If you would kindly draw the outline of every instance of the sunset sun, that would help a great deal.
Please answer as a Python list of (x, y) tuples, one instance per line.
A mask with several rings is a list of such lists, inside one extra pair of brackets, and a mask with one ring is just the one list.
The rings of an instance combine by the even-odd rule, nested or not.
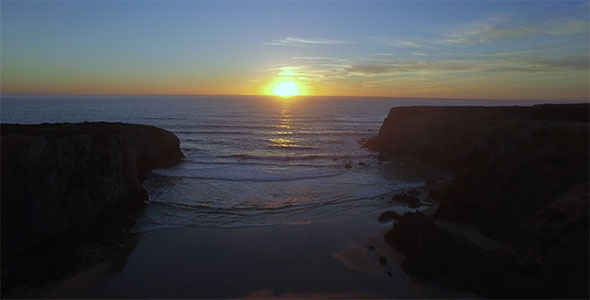
[(286, 98), (294, 96), (297, 96), (299, 93), (297, 85), (294, 81), (290, 80), (279, 81), (274, 87), (273, 90), (273, 94), (280, 97)]

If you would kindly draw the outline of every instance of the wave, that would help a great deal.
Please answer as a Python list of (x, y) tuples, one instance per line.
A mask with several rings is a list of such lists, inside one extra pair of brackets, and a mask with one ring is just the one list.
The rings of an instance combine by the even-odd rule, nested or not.
[(292, 155), (286, 156), (264, 155), (240, 154), (234, 154), (232, 155), (227, 155), (217, 156), (220, 158), (230, 158), (244, 160), (259, 160), (282, 161), (307, 160), (346, 160), (354, 160), (372, 158), (378, 157), (374, 154), (356, 155), (323, 155), (319, 154), (315, 155)]
[[(142, 224), (138, 227), (140, 232), (178, 227), (214, 227), (269, 226), (283, 224), (297, 224), (302, 220), (324, 221), (338, 213), (349, 210), (368, 209), (378, 209), (391, 208), (391, 205), (380, 199), (397, 190), (422, 186), (426, 183), (420, 181), (390, 186), (383, 186), (378, 190), (371, 189), (368, 194), (352, 196), (347, 194), (329, 198), (316, 198), (315, 201), (298, 202), (268, 203), (237, 203), (219, 206), (208, 203), (199, 203), (187, 198), (183, 199), (177, 198), (173, 201), (156, 199), (148, 201), (150, 213), (145, 215)], [(394, 209), (401, 210), (408, 209), (403, 207), (394, 207)]]
[(309, 207), (320, 206), (324, 205), (327, 202), (311, 203), (305, 203), (295, 204), (289, 203), (277, 206), (265, 206), (261, 205), (251, 206), (241, 206), (221, 207), (217, 207), (204, 204), (188, 203), (182, 202), (166, 201), (150, 200), (148, 203), (165, 206), (169, 206), (182, 209), (193, 209), (201, 211), (212, 212), (222, 214), (244, 216), (250, 216), (260, 214), (278, 212), (289, 212), (302, 209)]
[(215, 130), (217, 131), (197, 130), (179, 130), (173, 131), (175, 130), (172, 131), (176, 134), (207, 135), (251, 135), (252, 133), (253, 132), (245, 131), (223, 131)]
[(180, 168), (164, 169), (156, 169), (152, 171), (153, 174), (161, 176), (209, 179), (231, 181), (257, 181), (261, 182), (288, 181), (328, 177), (336, 176), (344, 172), (339, 168), (306, 168), (302, 170), (304, 168), (262, 168), (255, 166), (239, 165), (209, 168), (189, 169)]
[(254, 160), (250, 161), (244, 160), (236, 162), (234, 161), (217, 161), (213, 160), (209, 161), (205, 160), (189, 159), (185, 159), (184, 162), (185, 162), (197, 165), (201, 164), (204, 165), (250, 165), (261, 166), (284, 167), (312, 167), (317, 168), (328, 167), (341, 166), (340, 164), (330, 163), (332, 164), (310, 163), (291, 163), (287, 164), (279, 162), (270, 162), (258, 161)]
[(305, 146), (287, 145), (270, 145), (265, 148), (269, 149), (288, 150), (314, 150), (317, 148), (313, 147)]
[[(220, 130), (173, 130), (174, 133), (180, 135), (229, 135), (231, 136), (236, 135), (243, 136), (247, 135), (252, 136), (261, 135), (266, 136), (270, 136), (274, 135), (277, 128), (273, 128), (272, 130), (264, 131), (247, 131), (232, 130), (228, 131)], [(306, 131), (302, 131), (295, 129), (288, 129), (290, 130), (283, 129), (282, 131), (290, 132), (289, 136), (303, 136), (301, 137), (310, 136), (360, 136), (367, 135), (370, 131), (352, 131), (330, 130)]]
[[(235, 124), (220, 123), (216, 124), (207, 123), (201, 124), (188, 121), (167, 126), (168, 130), (204, 129), (251, 129), (274, 130), (286, 124), (283, 119), (276, 119), (264, 120), (254, 119), (249, 123), (256, 123), (254, 124), (245, 124), (241, 123)], [(330, 130), (338, 130), (345, 126), (352, 127), (365, 126), (369, 127), (374, 124), (381, 124), (382, 120), (360, 120), (356, 121), (352, 120), (340, 120), (318, 119), (311, 119), (299, 118), (287, 123), (290, 124), (306, 125), (313, 124), (312, 128), (319, 128), (331, 126), (323, 129)], [(175, 118), (153, 118), (160, 120), (170, 120)], [(228, 119), (223, 118), (220, 122), (224, 122)], [(338, 124), (338, 127), (334, 127), (332, 124)], [(329, 125), (322, 126), (322, 124), (331, 124)]]

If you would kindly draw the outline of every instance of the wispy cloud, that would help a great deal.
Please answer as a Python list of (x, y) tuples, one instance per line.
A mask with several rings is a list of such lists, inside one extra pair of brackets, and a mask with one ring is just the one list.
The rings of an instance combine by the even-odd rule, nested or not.
[(381, 52), (377, 53), (370, 53), (369, 56), (381, 57), (385, 57), (398, 56), (397, 54), (388, 52)]
[(368, 37), (370, 41), (376, 44), (390, 46), (400, 48), (413, 48), (418, 49), (423, 48), (426, 46), (423, 44), (418, 42), (418, 41), (398, 39), (393, 37), (381, 36), (370, 36), (372, 37)]
[(330, 57), (323, 57), (317, 56), (319, 57), (307, 56), (298, 56), (296, 57), (292, 57), (292, 59), (301, 60), (335, 60), (338, 58)]
[[(418, 36), (413, 39), (400, 39), (393, 37), (364, 37), (366, 41), (380, 46), (372, 45), (371, 52), (353, 54), (340, 57), (336, 51), (317, 51), (326, 49), (299, 50), (298, 56), (293, 56), (289, 64), (280, 65), (271, 69), (275, 76), (292, 76), (310, 84), (335, 86), (342, 88), (353, 86), (367, 88), (384, 89), (402, 86), (413, 89), (423, 89), (455, 86), (459, 88), (485, 84), (486, 80), (491, 82), (511, 78), (522, 80), (541, 80), (538, 78), (588, 78), (590, 71), (590, 61), (587, 51), (589, 32), (587, 20), (557, 18), (534, 23), (530, 21), (495, 18), (484, 22), (464, 24), (451, 30), (445, 30), (436, 36), (422, 37)], [(273, 40), (270, 44), (300, 47), (327, 45), (350, 44), (346, 41), (327, 39), (284, 38)]]
[(282, 46), (304, 47), (308, 46), (329, 45), (337, 45), (350, 44), (354, 44), (354, 42), (350, 41), (320, 38), (311, 38), (289, 37), (282, 38), (274, 39), (272, 41), (263, 43), (267, 45)]
[(392, 65), (355, 65), (345, 69), (348, 72), (355, 74), (364, 75), (368, 76), (387, 73), (391, 72), (391, 70), (395, 67)]
[(292, 57), (293, 60), (297, 60), (304, 61), (307, 63), (313, 64), (328, 63), (345, 63), (349, 60), (346, 59), (334, 57), (314, 56), (295, 56), (297, 57)]
[(335, 79), (340, 79), (349, 76), (349, 72), (344, 69), (351, 65), (335, 63), (324, 63), (322, 64), (298, 65), (297, 66), (289, 65), (281, 66), (268, 69), (271, 71), (276, 72), (276, 75), (283, 76), (293, 76), (303, 80), (317, 82)]
[(345, 69), (353, 75), (368, 76), (387, 75), (403, 73), (419, 72), (464, 71), (471, 70), (474, 68), (470, 63), (465, 61), (446, 60), (444, 61), (409, 61), (394, 63), (376, 65), (378, 64), (370, 65), (354, 65)]
[(561, 57), (529, 56), (501, 57), (497, 59), (472, 59), (450, 60), (428, 61), (407, 61), (394, 63), (365, 65), (361, 64), (348, 67), (344, 69), (352, 75), (369, 76), (367, 77), (398, 74), (403, 73), (428, 73), (463, 72), (467, 71), (474, 72), (523, 72), (528, 73), (545, 72), (568, 71), (585, 71), (589, 70), (590, 64), (590, 60), (587, 53), (577, 53), (579, 54)]
[(450, 45), (469, 46), (496, 42), (501, 41), (511, 41), (533, 37), (537, 37), (579, 35), (588, 35), (589, 29), (588, 21), (584, 20), (562, 18), (560, 19), (552, 19), (547, 22), (541, 23), (518, 23), (510, 22), (505, 20), (492, 22), (483, 22), (470, 24), (457, 29), (450, 33), (443, 39), (438, 42), (440, 43)]

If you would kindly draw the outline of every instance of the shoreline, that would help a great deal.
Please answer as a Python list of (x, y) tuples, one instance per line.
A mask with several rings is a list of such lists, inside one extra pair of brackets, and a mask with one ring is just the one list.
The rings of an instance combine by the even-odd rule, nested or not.
[[(5, 294), (7, 298), (138, 298), (180, 297), (185, 298), (249, 297), (254, 298), (291, 298), (295, 297), (316, 298), (412, 298), (435, 297), (442, 295), (455, 298), (473, 298), (473, 294), (452, 290), (415, 279), (405, 273), (400, 267), (404, 256), (384, 241), (383, 237), (391, 226), (392, 222), (379, 222), (378, 217), (383, 211), (382, 207), (342, 219), (310, 224), (245, 227), (185, 227), (164, 229), (125, 235), (122, 239), (85, 248), (92, 263), (70, 271), (56, 281), (48, 281), (42, 286), (22, 291), (14, 289)], [(428, 184), (422, 187), (396, 190), (378, 198), (392, 208), (404, 211), (416, 211), (403, 203), (391, 200), (394, 195), (409, 191), (419, 191), (423, 199), (436, 184)], [(235, 268), (253, 270), (260, 268), (265, 271), (231, 275)], [(202, 282), (197, 294), (191, 282), (196, 278)], [(250, 280), (234, 290), (230, 282)], [(166, 286), (176, 287), (170, 289), (162, 287), (161, 274), (166, 274)], [(420, 210), (432, 210), (436, 205), (422, 206)], [(315, 274), (319, 277), (309, 278), (305, 274)], [(229, 284), (226, 288), (219, 288), (220, 283)], [(387, 263), (383, 266), (381, 258), (386, 258)], [(288, 286), (287, 282), (299, 282)], [(276, 276), (283, 276), (281, 281)]]
[[(137, 244), (117, 273), (109, 273), (113, 260), (121, 259), (125, 254), (118, 253), (89, 269), (83, 270), (45, 289), (36, 290), (42, 297), (57, 298), (84, 298), (90, 296), (96, 298), (195, 298), (290, 298), (295, 297), (318, 298), (418, 298), (445, 295), (452, 297), (472, 297), (472, 295), (415, 281), (400, 268), (400, 260), (403, 256), (383, 241), (383, 236), (391, 224), (378, 223), (376, 212), (337, 222), (300, 225), (283, 225), (263, 227), (216, 228), (198, 228), (190, 227), (158, 230), (137, 235)], [(388, 260), (384, 266), (380, 261), (381, 256)]]

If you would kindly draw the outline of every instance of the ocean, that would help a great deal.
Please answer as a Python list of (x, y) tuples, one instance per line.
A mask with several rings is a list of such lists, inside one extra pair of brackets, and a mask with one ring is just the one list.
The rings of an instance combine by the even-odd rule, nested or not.
[(3, 96), (0, 105), (2, 123), (23, 123), (105, 121), (152, 125), (169, 130), (179, 137), (182, 150), (186, 157), (182, 163), (172, 168), (154, 170), (144, 183), (149, 195), (148, 203), (134, 230), (141, 232), (178, 227), (231, 227), (321, 223), (344, 219), (371, 211), (383, 211), (392, 205), (385, 196), (397, 190), (423, 186), (427, 180), (440, 179), (444, 174), (426, 173), (418, 169), (391, 162), (378, 162), (377, 155), (360, 146), (362, 141), (376, 135), (391, 107), (417, 105), (531, 105), (531, 102), (424, 99), (351, 98), (343, 97), (298, 97), (286, 99), (261, 96), (89, 96), (45, 97)]

